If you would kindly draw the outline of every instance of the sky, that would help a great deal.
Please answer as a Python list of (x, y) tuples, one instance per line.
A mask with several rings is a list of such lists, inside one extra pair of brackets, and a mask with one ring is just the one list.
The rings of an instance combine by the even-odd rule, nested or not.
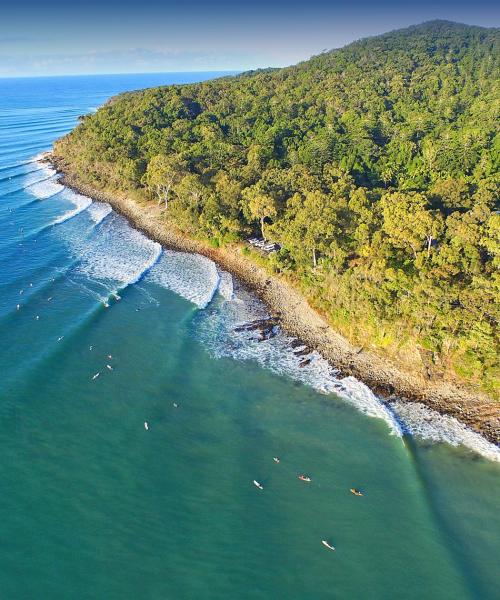
[(437, 18), (490, 27), (500, 25), (500, 2), (491, 0), (421, 0), (410, 2), (403, 0), (301, 0), (250, 0), (243, 2), (225, 0), (211, 1), (191, 0), (187, 2), (163, 0), (87, 0), (81, 4), (76, 0), (51, 0), (47, 2), (25, 0), (0, 8), (0, 77), (35, 76), (72, 74), (242, 70), (271, 66), (275, 67), (293, 64), (325, 50), (340, 47), (354, 40)]

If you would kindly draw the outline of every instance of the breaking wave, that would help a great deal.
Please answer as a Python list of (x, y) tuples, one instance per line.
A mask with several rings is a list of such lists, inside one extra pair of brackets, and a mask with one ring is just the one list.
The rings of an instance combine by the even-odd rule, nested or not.
[(234, 287), (232, 275), (229, 273), (224, 271), (220, 271), (220, 280), (218, 289), (218, 293), (229, 302), (235, 298), (234, 292)]
[(149, 239), (142, 233), (132, 228), (124, 218), (108, 210), (108, 205), (102, 204), (93, 210), (91, 216), (95, 223), (101, 223), (107, 215), (111, 214), (111, 218), (106, 220), (100, 228), (93, 227), (93, 234), (90, 240), (79, 241), (74, 238), (73, 243), (74, 251), (79, 259), (79, 265), (74, 269), (76, 273), (105, 288), (107, 293), (103, 300), (110, 294), (112, 295), (143, 278), (161, 257), (162, 251), (161, 245)]
[(60, 224), (74, 217), (86, 209), (90, 207), (92, 203), (91, 199), (85, 196), (76, 193), (64, 187), (62, 195), (72, 203), (76, 206), (55, 219), (51, 224)]
[(25, 188), (28, 193), (37, 198), (41, 199), (45, 199), (60, 193), (66, 188), (63, 185), (57, 182), (55, 178), (55, 171), (53, 176), (49, 176), (45, 179), (41, 181), (36, 182), (31, 185), (29, 185)]

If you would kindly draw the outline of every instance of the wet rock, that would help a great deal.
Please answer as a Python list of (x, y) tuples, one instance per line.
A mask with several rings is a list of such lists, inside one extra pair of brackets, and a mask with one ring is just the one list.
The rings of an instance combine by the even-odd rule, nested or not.
[(259, 333), (258, 342), (272, 339), (279, 331), (277, 318), (272, 317), (264, 319), (258, 319), (238, 326), (233, 330), (236, 332), (250, 332), (254, 331)]
[(295, 352), (294, 351), (294, 355), (299, 357), (307, 355), (311, 353), (311, 350), (307, 347), (303, 349)]
[(277, 319), (272, 317), (269, 318), (259, 319), (237, 326), (234, 330), (235, 332), (252, 331), (258, 330), (263, 331), (270, 329), (277, 325)]

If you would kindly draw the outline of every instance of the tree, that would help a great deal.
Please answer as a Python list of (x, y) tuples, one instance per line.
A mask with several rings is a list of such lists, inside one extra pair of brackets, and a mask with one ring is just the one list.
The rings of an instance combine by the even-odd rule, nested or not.
[(287, 207), (286, 222), (285, 226), (281, 228), (281, 238), (297, 257), (305, 250), (312, 260), (313, 268), (317, 267), (318, 252), (326, 253), (332, 249), (332, 243), (339, 232), (337, 222), (337, 215), (331, 197), (319, 191), (307, 192), (305, 197), (297, 193), (290, 200)]
[(266, 219), (271, 219), (275, 217), (277, 213), (277, 210), (275, 201), (271, 196), (257, 193), (255, 194), (251, 194), (248, 205), (250, 213), (253, 219), (259, 220), (262, 236), (266, 241), (265, 229), (264, 227)]
[(432, 243), (443, 230), (443, 220), (441, 214), (437, 211), (428, 210), (427, 200), (422, 193), (408, 193), (397, 192), (386, 194), (381, 200), (381, 206), (383, 214), (383, 222), (382, 227), (393, 246), (401, 248), (411, 248), (415, 260), (418, 252), (425, 243), (427, 247), (427, 255), (429, 256)]
[(167, 209), (171, 190), (175, 183), (179, 181), (180, 175), (180, 165), (173, 159), (163, 155), (154, 155), (148, 163), (144, 177), (144, 181), (149, 189), (155, 194), (158, 200), (158, 206), (164, 201)]

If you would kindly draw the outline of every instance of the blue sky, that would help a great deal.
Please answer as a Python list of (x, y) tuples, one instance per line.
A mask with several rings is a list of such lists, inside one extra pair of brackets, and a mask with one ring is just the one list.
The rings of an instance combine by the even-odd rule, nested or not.
[(295, 63), (323, 50), (342, 46), (353, 40), (437, 18), (487, 26), (499, 26), (500, 3), (489, 0), (464, 1), (460, 0), (422, 0), (409, 5), (402, 0), (344, 2), (312, 0), (289, 0), (241, 2), (191, 0), (185, 3), (154, 0), (119, 1), (87, 0), (83, 6), (55, 0), (45, 3), (29, 0), (2, 8), (0, 20), (0, 77), (65, 74), (221, 70), (239, 70), (269, 66), (282, 66)]

